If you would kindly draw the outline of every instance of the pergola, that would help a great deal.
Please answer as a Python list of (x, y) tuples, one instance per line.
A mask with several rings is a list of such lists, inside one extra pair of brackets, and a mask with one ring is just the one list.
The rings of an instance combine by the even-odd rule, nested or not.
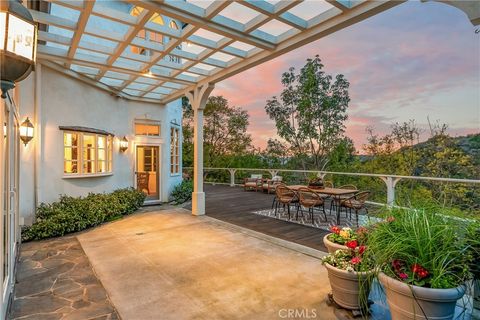
[[(203, 111), (207, 99), (216, 83), (377, 14), (402, 3), (406, 0), (373, 1), (369, 0), (317, 0), (313, 1), (269, 0), (238, 0), (234, 1), (182, 0), (124, 0), (134, 6), (143, 8), (137, 16), (106, 6), (102, 1), (88, 0), (47, 0), (54, 5), (58, 5), (75, 12), (76, 20), (40, 11), (30, 10), (36, 22), (49, 26), (38, 32), (37, 62), (127, 99), (164, 104), (187, 95), (194, 110), (194, 187), (192, 213), (198, 215), (205, 214), (203, 186)], [(480, 24), (480, 1), (440, 1), (457, 7), (465, 12), (474, 25)], [(157, 14), (174, 19), (183, 23), (178, 29), (157, 23), (151, 19)], [(143, 29), (163, 36), (169, 40), (162, 43), (145, 40), (138, 36)], [(116, 25), (124, 33), (104, 30), (93, 25), (92, 21), (104, 21)], [(148, 56), (134, 53), (129, 49), (133, 46), (143, 48), (152, 53)], [(54, 32), (62, 29), (66, 32)]]

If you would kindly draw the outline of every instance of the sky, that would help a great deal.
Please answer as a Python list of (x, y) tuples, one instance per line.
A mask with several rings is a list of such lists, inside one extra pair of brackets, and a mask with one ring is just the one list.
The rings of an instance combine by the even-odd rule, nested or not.
[(254, 147), (265, 148), (268, 138), (277, 138), (275, 124), (268, 117), (264, 108), (267, 100), (282, 92), (281, 75), (292, 66), (299, 70), (307, 59), (319, 54), (326, 72), (333, 75), (344, 74), (350, 83), (349, 93), (351, 98), (346, 125), (346, 135), (352, 138), (359, 152), (366, 141), (365, 127), (373, 126), (378, 133), (387, 133), (393, 123), (414, 119), (423, 129), (422, 140), (428, 136), (428, 120), (449, 124), (449, 131), (453, 136), (480, 132), (480, 33), (474, 33), (479, 27), (474, 27), (463, 12), (452, 6), (434, 2), (407, 2), (356, 24), (240, 74), (216, 84), (212, 95), (222, 95), (228, 99), (230, 104), (247, 110), (250, 116), (250, 125), (248, 131), (252, 136)]

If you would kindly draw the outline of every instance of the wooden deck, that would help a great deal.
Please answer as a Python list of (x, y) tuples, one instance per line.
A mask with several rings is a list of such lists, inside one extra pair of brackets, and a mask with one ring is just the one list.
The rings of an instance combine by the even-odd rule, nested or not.
[(255, 214), (251, 212), (271, 207), (273, 195), (254, 191), (244, 191), (239, 187), (233, 187), (222, 185), (205, 185), (204, 190), (206, 194), (206, 214), (211, 217), (233, 224), (275, 237), (310, 247), (318, 250), (327, 251), (323, 244), (323, 238), (327, 231), (315, 228)]

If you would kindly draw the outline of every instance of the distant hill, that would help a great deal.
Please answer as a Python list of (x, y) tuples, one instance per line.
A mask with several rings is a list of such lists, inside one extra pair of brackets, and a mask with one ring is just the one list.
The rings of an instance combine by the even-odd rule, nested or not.
[[(456, 146), (462, 150), (467, 154), (471, 156), (476, 164), (480, 164), (480, 133), (474, 133), (476, 134), (471, 134), (464, 136), (451, 137), (452, 144)], [(431, 139), (422, 142), (415, 145), (414, 144), (414, 148), (426, 148), (431, 147), (432, 143)]]

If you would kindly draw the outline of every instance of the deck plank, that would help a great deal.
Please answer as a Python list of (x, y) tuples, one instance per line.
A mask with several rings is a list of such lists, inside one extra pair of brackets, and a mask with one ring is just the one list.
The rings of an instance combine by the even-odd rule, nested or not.
[(328, 231), (259, 215), (252, 213), (252, 212), (270, 208), (273, 200), (273, 195), (254, 191), (245, 191), (241, 188), (222, 185), (205, 185), (204, 190), (206, 194), (206, 214), (213, 218), (269, 235), (275, 237), (326, 252), (326, 249), (323, 244), (323, 237)]

